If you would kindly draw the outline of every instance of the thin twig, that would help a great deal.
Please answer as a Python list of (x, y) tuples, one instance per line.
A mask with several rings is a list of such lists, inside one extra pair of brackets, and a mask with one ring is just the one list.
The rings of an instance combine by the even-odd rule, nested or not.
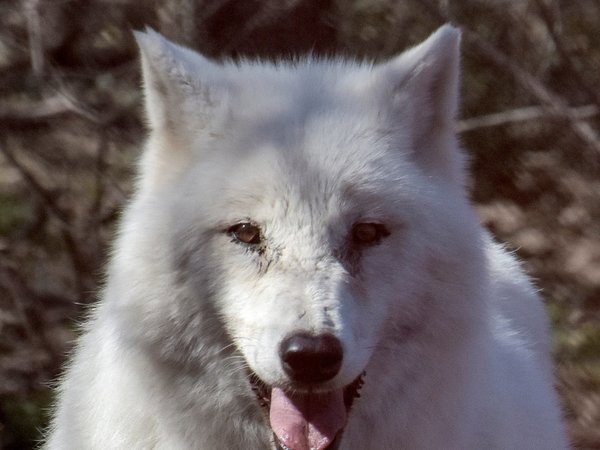
[(69, 220), (69, 214), (58, 205), (54, 198), (53, 194), (47, 189), (37, 179), (14, 155), (12, 151), (8, 150), (7, 146), (0, 143), (0, 153), (2, 153), (10, 164), (18, 171), (32, 191), (41, 198), (42, 203), (47, 210), (63, 224), (68, 226)]
[(272, 23), (297, 6), (298, 0), (289, 0), (285, 2), (264, 2), (256, 13), (250, 17), (243, 26), (235, 35), (232, 35), (230, 40), (224, 44), (220, 51), (221, 55), (227, 55), (236, 48), (239, 44), (247, 39), (253, 31), (268, 23)]
[(108, 140), (105, 134), (100, 131), (96, 152), (94, 190), (94, 197), (89, 209), (89, 214), (91, 218), (90, 223), (99, 224), (99, 219), (106, 189), (104, 181), (108, 167), (106, 160), (106, 155), (109, 147)]
[(32, 69), (35, 76), (39, 78), (44, 74), (46, 64), (45, 63), (44, 51), (42, 33), (40, 23), (41, 25), (39, 10), (40, 4), (39, 0), (26, 0), (24, 6), (27, 23), (27, 27), (29, 46), (29, 50)]
[[(588, 84), (587, 80), (583, 77), (580, 71), (577, 67), (577, 64), (564, 41), (563, 36), (558, 27), (554, 18), (555, 14), (547, 4), (542, 0), (534, 0), (539, 10), (542, 21), (546, 27), (557, 51), (561, 58), (565, 63), (571, 75), (576, 80), (576, 84), (596, 105), (600, 105), (600, 96), (597, 90)], [(560, 7), (557, 3), (556, 7), (557, 11)]]
[(11, 122), (37, 122), (46, 120), (62, 114), (74, 114), (100, 127), (105, 126), (109, 124), (122, 114), (127, 111), (135, 108), (135, 103), (126, 105), (118, 111), (105, 114), (100, 114), (88, 106), (77, 100), (65, 89), (62, 84), (55, 88), (54, 93), (34, 103), (25, 106), (17, 102), (0, 105), (0, 121)]
[(563, 99), (548, 88), (534, 76), (517, 64), (506, 55), (491, 44), (483, 39), (477, 34), (463, 27), (463, 33), (466, 39), (470, 42), (487, 58), (510, 73), (517, 82), (550, 108), (555, 115), (565, 117), (569, 122), (573, 131), (578, 136), (592, 148), (596, 151), (600, 153), (600, 137), (594, 128), (591, 127), (589, 123), (577, 116)]
[(25, 285), (20, 278), (18, 273), (3, 264), (0, 264), (0, 284), (6, 288), (8, 296), (11, 301), (13, 309), (18, 319), (24, 330), (24, 334), (31, 343), (38, 345), (41, 343), (40, 337), (36, 332), (25, 309), (24, 302), (31, 301), (30, 293)]
[(28, 120), (32, 121), (43, 120), (58, 115), (71, 112), (73, 111), (70, 103), (66, 101), (64, 95), (57, 93), (55, 95), (49, 96), (37, 102), (23, 106), (22, 102), (13, 104), (7, 103), (0, 105), (0, 120), (13, 121)]
[(73, 267), (73, 272), (76, 278), (76, 288), (80, 298), (84, 298), (86, 294), (86, 278), (91, 272), (93, 265), (89, 257), (83, 250), (82, 239), (78, 239), (77, 234), (69, 213), (60, 206), (55, 200), (53, 194), (38, 181), (34, 174), (25, 167), (6, 146), (0, 143), (0, 151), (11, 165), (19, 172), (24, 179), (27, 185), (34, 193), (40, 197), (42, 205), (51, 215), (57, 219), (60, 226), (60, 231)]
[[(567, 102), (560, 96), (547, 87), (537, 78), (519, 65), (503, 52), (464, 25), (460, 24), (464, 38), (485, 58), (510, 74), (516, 82), (538, 99), (541, 103), (547, 105), (554, 115), (566, 118), (575, 134), (591, 148), (600, 154), (600, 137), (594, 128), (588, 123), (573, 113)], [(428, 0), (421, 0), (420, 5), (437, 19), (448, 21), (450, 18), (439, 10), (435, 4)]]
[[(530, 106), (474, 117), (461, 120), (458, 125), (458, 131), (462, 133), (482, 128), (498, 126), (519, 122), (547, 118), (566, 118), (562, 115), (557, 115), (555, 111), (544, 106)], [(595, 105), (587, 105), (569, 109), (569, 116), (581, 119), (587, 119), (599, 114), (599, 108)]]
[(52, 70), (52, 79), (56, 95), (62, 96), (66, 106), (73, 112), (93, 123), (98, 125), (106, 123), (107, 118), (103, 117), (90, 107), (77, 100), (77, 98), (70, 93), (68, 88), (64, 82), (64, 78), (61, 73), (55, 70)]

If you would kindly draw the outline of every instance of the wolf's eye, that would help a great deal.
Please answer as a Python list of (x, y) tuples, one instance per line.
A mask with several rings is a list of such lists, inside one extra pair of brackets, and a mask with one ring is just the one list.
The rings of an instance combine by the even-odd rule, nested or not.
[(351, 233), (352, 242), (357, 245), (365, 246), (378, 244), (381, 239), (386, 237), (390, 234), (384, 225), (376, 223), (356, 223), (353, 227)]
[(233, 226), (228, 229), (228, 233), (232, 235), (236, 240), (246, 244), (259, 244), (261, 240), (260, 228), (252, 223), (240, 223)]

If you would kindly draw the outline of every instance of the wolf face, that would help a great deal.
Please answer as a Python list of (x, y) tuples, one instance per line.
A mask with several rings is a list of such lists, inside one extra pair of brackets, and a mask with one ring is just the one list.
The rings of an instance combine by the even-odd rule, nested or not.
[[(220, 376), (213, 384), (236, 378), (241, 396), (254, 389), (269, 411), (271, 429), (285, 449), (326, 448), (342, 433), (352, 401), (364, 379), (367, 384), (380, 382), (370, 378), (369, 367), (383, 353), (402, 350), (404, 358), (398, 363), (409, 371), (420, 353), (414, 335), (426, 335), (429, 327), (436, 327), (436, 334), (450, 340), (479, 314), (477, 305), (470, 303), (483, 267), (477, 222), (464, 196), (462, 158), (457, 149), (453, 121), (457, 106), (459, 32), (445, 25), (421, 45), (388, 62), (378, 65), (330, 60), (310, 60), (268, 65), (249, 62), (217, 64), (171, 43), (152, 31), (135, 35), (141, 47), (150, 138), (142, 162), (138, 190), (120, 240), (124, 256), (114, 258), (122, 281), (135, 294), (117, 305), (124, 335), (163, 359), (198, 374), (212, 370)], [(445, 303), (439, 302), (430, 292), (446, 291)], [(456, 255), (462, 255), (462, 268), (456, 270)], [(399, 378), (403, 367), (394, 367)]]

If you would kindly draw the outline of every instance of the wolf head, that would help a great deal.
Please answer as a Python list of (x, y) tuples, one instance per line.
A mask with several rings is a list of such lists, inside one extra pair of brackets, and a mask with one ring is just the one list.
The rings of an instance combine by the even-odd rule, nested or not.
[(130, 295), (114, 300), (125, 336), (197, 377), (215, 369), (223, 379), (246, 371), (254, 381), (250, 383), (270, 405), (271, 426), (280, 441), (290, 448), (325, 448), (346, 422), (346, 412), (361, 376), (366, 371), (366, 383), (390, 382), (372, 379), (368, 369), (394, 351), (404, 355), (387, 368), (394, 383), (402, 383), (402, 374), (421, 358), (418, 344), (433, 326), (449, 343), (464, 329), (476, 313), (474, 281), (482, 268), (477, 222), (465, 198), (462, 154), (457, 149), (454, 120), (457, 109), (460, 35), (456, 29), (445, 25), (420, 45), (382, 64), (310, 59), (274, 64), (253, 62), (217, 63), (169, 42), (153, 31), (135, 34), (141, 49), (147, 116), (151, 135), (142, 159), (137, 194), (126, 215), (111, 276)]

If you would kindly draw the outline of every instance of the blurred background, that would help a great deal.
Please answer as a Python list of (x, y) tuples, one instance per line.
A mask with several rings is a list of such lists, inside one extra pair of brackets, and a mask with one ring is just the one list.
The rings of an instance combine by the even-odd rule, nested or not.
[(213, 58), (259, 57), (273, 59), (309, 53), (318, 55), (345, 54), (353, 57), (383, 60), (420, 41), (447, 20), (463, 29), (463, 97), (460, 127), (463, 143), (471, 158), (473, 198), (487, 227), (520, 255), (542, 291), (553, 323), (557, 381), (572, 441), (578, 449), (600, 449), (600, 1), (596, 0), (312, 0), (157, 0), (144, 2), (131, 0), (0, 0), (0, 449), (33, 449), (47, 420), (47, 409), (53, 397), (49, 389), (77, 335), (77, 323), (96, 299), (109, 246), (122, 207), (129, 195), (134, 167), (144, 135), (139, 66), (131, 30), (151, 26), (173, 40), (196, 49)]

